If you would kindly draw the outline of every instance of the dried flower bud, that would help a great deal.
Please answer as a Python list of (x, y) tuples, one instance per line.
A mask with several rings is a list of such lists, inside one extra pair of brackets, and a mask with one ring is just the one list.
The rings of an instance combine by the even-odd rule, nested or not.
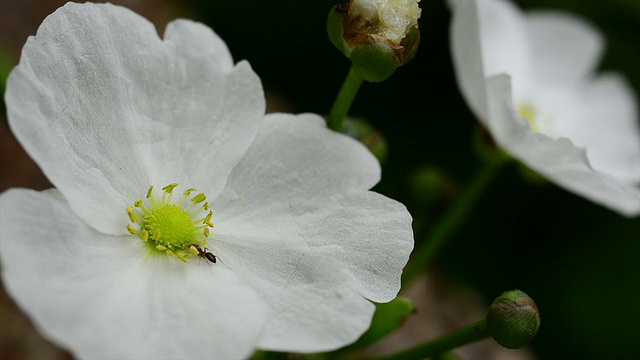
[(367, 81), (376, 82), (385, 80), (394, 72), (396, 68), (405, 64), (415, 55), (419, 41), (419, 34), (417, 21), (420, 16), (421, 11), (418, 5), (419, 0), (351, 0), (350, 2), (336, 5), (329, 14), (327, 25), (328, 32), (331, 42), (352, 61), (355, 71)]

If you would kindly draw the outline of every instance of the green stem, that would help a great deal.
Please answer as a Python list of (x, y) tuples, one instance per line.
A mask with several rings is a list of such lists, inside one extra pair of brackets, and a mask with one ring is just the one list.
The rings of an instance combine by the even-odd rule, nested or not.
[(485, 320), (479, 322), (456, 330), (430, 341), (399, 353), (375, 358), (370, 360), (415, 360), (441, 355), (446, 352), (464, 345), (485, 339), (490, 337)]
[(346, 117), (350, 107), (364, 79), (354, 71), (352, 66), (340, 90), (327, 120), (329, 128), (336, 131), (340, 131), (345, 117)]
[(505, 162), (505, 160), (499, 160), (501, 161), (487, 162), (475, 176), (467, 186), (464, 192), (457, 202), (451, 207), (432, 231), (429, 233), (423, 246), (418, 249), (412, 256), (411, 260), (405, 269), (403, 276), (403, 285), (411, 282), (429, 263), (436, 255), (438, 251), (442, 248), (455, 230), (457, 229), (498, 171)]
[(434, 360), (461, 360), (461, 358), (454, 354), (450, 352), (445, 353), (439, 354), (433, 357)]

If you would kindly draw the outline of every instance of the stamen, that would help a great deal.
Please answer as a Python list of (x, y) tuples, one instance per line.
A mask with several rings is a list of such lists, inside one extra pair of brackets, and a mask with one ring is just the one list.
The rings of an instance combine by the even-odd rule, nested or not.
[(172, 183), (162, 188), (162, 190), (168, 193), (171, 193), (174, 189), (176, 187), (180, 184), (178, 183)]
[(194, 203), (192, 204), (197, 204), (206, 200), (206, 196), (202, 193), (200, 193), (191, 199), (191, 201)]
[(127, 209), (127, 213), (131, 221), (135, 223), (137, 221), (136, 218), (133, 208), (133, 206), (129, 206)]
[(174, 188), (178, 186), (180, 184), (176, 183), (172, 183), (164, 187), (163, 190), (169, 194), (169, 196), (167, 202), (167, 203), (171, 203), (173, 192)]
[(206, 217), (202, 218), (199, 219), (194, 221), (194, 225), (195, 224), (202, 222), (203, 224), (210, 220), (213, 214), (212, 210), (211, 212), (210, 210), (208, 214)]
[(129, 224), (128, 223), (126, 227), (128, 231), (131, 235), (133, 235), (135, 234), (139, 231), (135, 229)]
[(143, 204), (143, 201), (140, 199), (134, 203), (134, 206), (141, 209), (145, 215), (148, 215), (149, 211)]
[(127, 207), (126, 211), (131, 223), (126, 226), (128, 232), (143, 241), (151, 252), (166, 254), (186, 262), (194, 255), (202, 256), (201, 246), (206, 246), (208, 237), (211, 233), (213, 211), (209, 210), (210, 204), (206, 201), (206, 196), (203, 192), (191, 197), (197, 191), (194, 187), (182, 192), (182, 198), (178, 203), (173, 203), (173, 195), (178, 183), (170, 183), (162, 188), (162, 196), (153, 192), (154, 186), (149, 186), (145, 198), (136, 200), (133, 205)]

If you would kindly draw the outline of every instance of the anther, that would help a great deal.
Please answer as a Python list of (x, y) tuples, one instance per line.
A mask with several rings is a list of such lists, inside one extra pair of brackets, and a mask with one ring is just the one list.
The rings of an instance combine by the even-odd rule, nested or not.
[(162, 188), (162, 190), (168, 193), (171, 193), (175, 187), (176, 187), (180, 184), (176, 183), (172, 183)]
[[(149, 199), (151, 197), (153, 189), (153, 186), (150, 186), (146, 195), (146, 198)], [(142, 201), (140, 200), (139, 200), (140, 202)]]
[(156, 245), (155, 249), (159, 251), (165, 251), (168, 249), (165, 246), (161, 245)]
[(206, 200), (206, 198), (205, 194), (201, 193), (192, 198), (191, 201), (193, 204), (197, 204)]
[(213, 215), (213, 212), (211, 211), (210, 210), (208, 214), (203, 222), (203, 223), (207, 223), (210, 222), (211, 219)]
[(136, 218), (133, 208), (133, 206), (129, 206), (127, 209), (127, 213), (131, 221), (135, 223), (137, 221)]
[(139, 231), (135, 229), (129, 224), (128, 223), (126, 227), (128, 231), (128, 232), (133, 235), (134, 234), (138, 232)]
[(152, 234), (154, 240), (157, 241), (160, 239), (161, 235), (161, 233), (160, 229), (156, 229), (153, 234), (153, 236)]
[(149, 237), (149, 232), (146, 230), (142, 230), (140, 234), (140, 238), (144, 241), (148, 241)]
[(205, 237), (209, 237), (210, 232), (208, 227), (206, 228), (204, 228), (204, 235)]

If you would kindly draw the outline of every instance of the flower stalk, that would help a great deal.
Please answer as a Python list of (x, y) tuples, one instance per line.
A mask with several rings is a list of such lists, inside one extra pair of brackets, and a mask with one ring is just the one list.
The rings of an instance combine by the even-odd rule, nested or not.
[(344, 120), (347, 115), (353, 101), (363, 81), (363, 79), (352, 67), (349, 72), (338, 94), (327, 120), (328, 126), (331, 129), (339, 132), (342, 129)]
[(416, 360), (428, 358), (439, 359), (455, 359), (455, 355), (447, 354), (450, 350), (491, 337), (499, 344), (510, 349), (517, 349), (527, 345), (536, 336), (540, 323), (540, 318), (538, 310), (533, 300), (525, 293), (519, 290), (505, 292), (496, 298), (489, 308), (485, 319), (481, 321), (455, 330), (432, 340), (395, 354), (375, 358), (371, 360)]
[(493, 161), (486, 161), (483, 166), (470, 182), (457, 202), (451, 207), (427, 236), (423, 246), (415, 251), (410, 261), (403, 274), (403, 285), (409, 284), (430, 262), (444, 246), (455, 230), (459, 227), (487, 187), (491, 182), (497, 173), (507, 161), (506, 158), (497, 158)]
[(417, 360), (437, 356), (464, 345), (482, 340), (491, 336), (488, 330), (486, 319), (481, 321), (461, 328), (422, 344), (404, 351), (391, 355), (374, 358), (371, 360), (410, 360), (415, 359)]

